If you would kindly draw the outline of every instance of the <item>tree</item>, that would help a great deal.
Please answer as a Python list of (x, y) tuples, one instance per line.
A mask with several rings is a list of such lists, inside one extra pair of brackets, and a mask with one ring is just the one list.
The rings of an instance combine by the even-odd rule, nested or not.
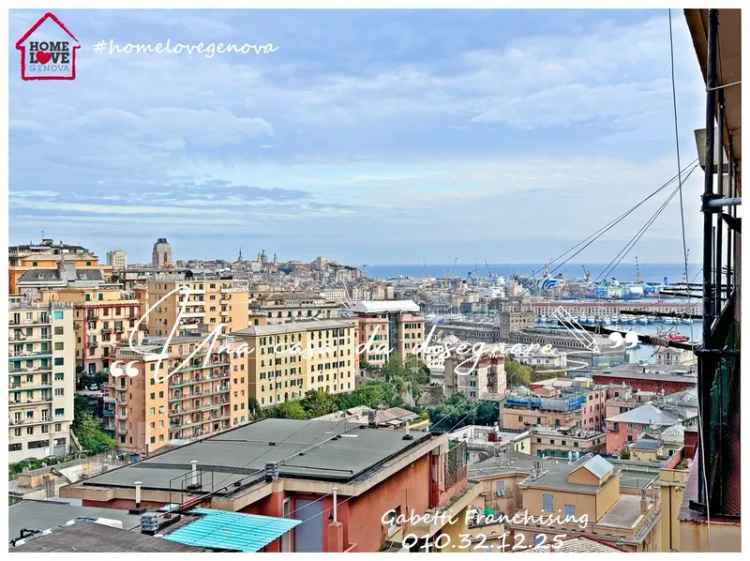
[(477, 406), (475, 424), (480, 425), (490, 426), (497, 422), (499, 417), (499, 403), (495, 401), (480, 401)]
[(116, 444), (115, 440), (102, 429), (99, 420), (94, 417), (91, 407), (87, 400), (81, 396), (76, 396), (74, 402), (74, 420), (72, 424), (72, 429), (83, 449), (92, 454), (97, 454), (115, 448)]
[(512, 360), (506, 360), (505, 365), (505, 372), (509, 385), (520, 385), (527, 386), (532, 382), (532, 378), (534, 373), (532, 368)]
[(499, 403), (494, 401), (470, 401), (462, 394), (458, 393), (453, 395), (439, 405), (428, 409), (431, 425), (431, 432), (440, 433), (453, 431), (464, 426), (473, 424), (491, 426), (498, 420), (499, 412)]
[(297, 419), (304, 419), (308, 418), (307, 413), (299, 401), (288, 401), (274, 407), (272, 416), (280, 418)]
[(312, 418), (326, 415), (335, 411), (338, 409), (336, 399), (326, 392), (322, 390), (310, 390), (301, 401), (301, 405), (304, 409), (308, 418)]

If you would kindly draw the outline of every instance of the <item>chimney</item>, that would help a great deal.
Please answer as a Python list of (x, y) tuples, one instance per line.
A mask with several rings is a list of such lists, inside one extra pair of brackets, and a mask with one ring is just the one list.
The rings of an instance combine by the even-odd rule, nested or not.
[(189, 489), (194, 489), (199, 487), (199, 481), (197, 468), (198, 460), (191, 460), (190, 462), (191, 466), (190, 481), (187, 487)]
[(135, 491), (135, 504), (134, 508), (129, 510), (129, 514), (142, 514), (146, 510), (141, 507), (141, 491), (142, 481), (134, 481)]

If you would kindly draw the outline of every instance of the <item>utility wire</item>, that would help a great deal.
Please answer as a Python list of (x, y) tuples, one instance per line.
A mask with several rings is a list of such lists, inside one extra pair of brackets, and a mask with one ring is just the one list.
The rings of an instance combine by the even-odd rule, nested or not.
[[(672, 177), (654, 191), (649, 194), (636, 203), (635, 205), (589, 235), (579, 242), (548, 262), (543, 266), (532, 272), (533, 277), (543, 270), (553, 265), (557, 264), (549, 273), (554, 273), (588, 247), (600, 237), (607, 232), (648, 201), (673, 183), (679, 176), (679, 174)], [(697, 162), (697, 158), (682, 170), (683, 174), (689, 167)], [(571, 252), (576, 252), (567, 257)]]
[[(681, 170), (681, 159), (676, 94), (676, 87), (674, 63), (674, 50), (671, 9), (668, 9), (669, 30), (670, 52), (671, 79), (675, 138), (677, 170)], [(682, 243), (684, 260), (684, 268), (685, 282), (689, 283), (688, 262), (688, 254), (686, 236), (685, 216), (682, 183), (681, 176), (679, 180), (679, 193), (681, 224)], [(691, 321), (690, 327), (691, 341), (693, 338), (693, 330)], [(690, 304), (690, 291), (688, 291), (688, 308)]]
[[(672, 191), (668, 197), (657, 209), (635, 234), (607, 265), (600, 273), (597, 278), (597, 282), (605, 278), (615, 270), (630, 251), (638, 242), (650, 227), (661, 214), (669, 203), (679, 191), (679, 186)], [(686, 180), (698, 167), (696, 164), (685, 176)]]

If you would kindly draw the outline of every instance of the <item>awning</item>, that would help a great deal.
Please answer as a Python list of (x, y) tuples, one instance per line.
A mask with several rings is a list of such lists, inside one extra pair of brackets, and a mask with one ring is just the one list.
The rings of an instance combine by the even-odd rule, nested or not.
[(190, 510), (190, 514), (199, 515), (198, 519), (177, 529), (162, 538), (183, 544), (227, 551), (256, 552), (280, 537), (301, 523), (301, 520), (283, 518), (233, 512), (204, 508)]

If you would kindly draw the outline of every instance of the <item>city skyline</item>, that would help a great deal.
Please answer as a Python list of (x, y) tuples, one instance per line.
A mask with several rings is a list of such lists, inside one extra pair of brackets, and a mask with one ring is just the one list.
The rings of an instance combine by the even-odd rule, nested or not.
[[(77, 79), (62, 86), (11, 80), (10, 129), (10, 242), (20, 244), (46, 236), (77, 244), (83, 230), (101, 255), (116, 246), (127, 251), (134, 261), (147, 261), (153, 239), (166, 235), (183, 256), (233, 258), (240, 246), (251, 255), (257, 247), (302, 260), (322, 254), (351, 264), (451, 263), (457, 256), (465, 262), (541, 262), (561, 252), (662, 184), (675, 173), (666, 11), (545, 11), (440, 12), (374, 12), (90, 11), (55, 11), (81, 42)], [(695, 157), (692, 129), (702, 127), (702, 81), (685, 23), (673, 14), (678, 104), (684, 165)], [(149, 42), (164, 40), (273, 43), (279, 50), (267, 55), (166, 56), (93, 53), (98, 41)], [(682, 258), (678, 203), (675, 198), (631, 255), (645, 262), (679, 262)], [(655, 201), (581, 256), (585, 262), (607, 262), (660, 203)], [(695, 175), (684, 185), (689, 249), (697, 256), (699, 178)], [(37, 11), (14, 10), (10, 18), (11, 37), (16, 38), (38, 18)]]

